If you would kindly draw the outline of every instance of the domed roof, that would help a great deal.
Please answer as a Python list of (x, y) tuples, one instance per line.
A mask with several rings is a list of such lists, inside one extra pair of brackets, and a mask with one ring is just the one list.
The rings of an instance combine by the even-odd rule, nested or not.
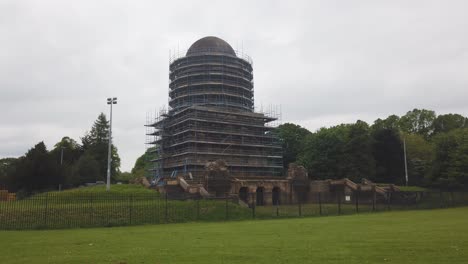
[(192, 55), (196, 53), (203, 52), (210, 52), (223, 53), (236, 56), (236, 54), (232, 47), (225, 41), (217, 37), (212, 36), (208, 36), (200, 39), (193, 43), (188, 50), (186, 54), (186, 56)]

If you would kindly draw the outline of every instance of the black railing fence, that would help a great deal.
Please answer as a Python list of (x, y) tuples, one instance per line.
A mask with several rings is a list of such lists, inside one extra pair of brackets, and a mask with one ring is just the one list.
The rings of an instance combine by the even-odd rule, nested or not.
[(276, 193), (248, 193), (241, 196), (229, 195), (219, 198), (202, 199), (183, 194), (130, 194), (126, 195), (104, 194), (88, 194), (46, 193), (15, 201), (0, 201), (0, 230), (45, 229), (73, 228), (82, 227), (98, 227), (188, 222), (199, 221), (219, 221), (253, 219), (269, 219), (289, 217), (297, 217), (339, 215), (394, 210), (442, 208), (468, 205), (468, 193), (462, 192), (395, 192), (384, 195), (373, 193), (362, 193), (357, 191), (347, 194), (311, 193), (280, 194)]

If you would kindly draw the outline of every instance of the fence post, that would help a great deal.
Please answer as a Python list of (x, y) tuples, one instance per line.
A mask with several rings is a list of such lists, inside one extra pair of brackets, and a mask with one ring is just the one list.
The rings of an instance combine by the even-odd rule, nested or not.
[(47, 226), (47, 219), (48, 203), (49, 193), (46, 193), (45, 198), (44, 213), (44, 217), (43, 215), (44, 221), (44, 228), (48, 227)]
[(443, 197), (443, 193), (441, 189), (439, 195), (440, 196), (439, 200), (440, 198), (440, 207), (443, 208), (444, 206)]
[(387, 202), (387, 208), (390, 212), (391, 208), (391, 204), (392, 192), (390, 192), (388, 193)]
[(319, 213), (321, 217), (322, 214), (322, 207), (321, 196), (321, 192), (319, 192), (318, 195), (319, 209)]
[(416, 209), (419, 209), (420, 192), (418, 191), (416, 192), (415, 205)]
[(454, 196), (453, 191), (450, 191), (450, 195), (451, 205), (452, 207), (455, 206)]
[(376, 190), (374, 185), (373, 190), (372, 205), (372, 211), (375, 212), (376, 202)]
[(298, 196), (298, 200), (297, 198), (298, 202), (298, 210), (299, 216), (302, 216), (302, 211), (301, 200), (299, 196), (299, 193)]
[(130, 195), (130, 199), (129, 214), (129, 223), (131, 226), (132, 222), (132, 211), (133, 207), (132, 209), (133, 205), (133, 194)]
[(200, 199), (197, 199), (197, 216), (196, 214), (197, 220), (199, 220), (200, 210)]
[(228, 200), (228, 195), (226, 192), (225, 199), (225, 212), (226, 214), (225, 217), (227, 221), (229, 219), (229, 215)]
[(251, 195), (252, 199), (252, 218), (255, 219), (256, 215), (255, 216), (256, 211), (255, 213), (256, 200), (255, 198), (257, 197), (253, 196), (256, 194), (252, 193)]
[(165, 222), (168, 223), (168, 194), (166, 190), (165, 197)]
[(95, 223), (94, 211), (93, 202), (93, 195), (94, 194), (90, 193), (89, 200), (91, 210), (90, 210), (91, 215), (90, 220), (91, 218), (91, 225), (94, 225)]
[(337, 197), (338, 211), (338, 215), (341, 215), (341, 198), (339, 194), (338, 193), (337, 191)]
[(355, 205), (356, 213), (359, 213), (359, 189), (356, 189), (355, 194)]
[(5, 214), (3, 218), (0, 218), (0, 228), (3, 229), (7, 228), (10, 216), (10, 211), (7, 209), (5, 208), (9, 208), (5, 205), (5, 203), (0, 202), (0, 212), (3, 212)]

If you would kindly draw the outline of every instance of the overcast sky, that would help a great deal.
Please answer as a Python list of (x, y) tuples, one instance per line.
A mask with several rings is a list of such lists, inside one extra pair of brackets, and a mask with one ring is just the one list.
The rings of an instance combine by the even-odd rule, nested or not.
[(341, 123), (354, 122), (359, 119), (372, 123), (375, 119), (393, 114), (402, 115), (414, 108), (434, 109), (438, 114), (453, 112), (468, 116), (468, 1), (441, 0), (365, 1), (174, 1), (94, 1), (0, 0), (0, 158), (20, 156), (39, 141), (44, 141), (49, 149), (65, 135), (78, 140), (89, 129), (101, 111), (108, 115), (107, 97), (118, 97), (118, 103), (114, 109), (114, 141), (119, 150), (123, 172), (131, 169), (137, 157), (144, 153), (146, 113), (168, 104), (168, 67), (170, 50), (182, 52), (198, 39), (210, 35), (218, 36), (232, 45), (234, 49), (241, 49), (253, 58), (256, 106), (281, 105), (283, 122), (294, 122), (312, 130)]

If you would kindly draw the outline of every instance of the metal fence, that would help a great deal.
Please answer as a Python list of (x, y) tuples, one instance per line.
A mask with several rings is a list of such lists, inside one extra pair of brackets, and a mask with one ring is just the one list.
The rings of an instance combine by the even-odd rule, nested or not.
[(385, 197), (354, 192), (350, 195), (331, 195), (327, 193), (305, 193), (292, 196), (288, 194), (272, 196), (264, 192), (261, 197), (254, 193), (241, 197), (229, 195), (221, 198), (200, 199), (182, 195), (175, 196), (168, 194), (130, 194), (126, 195), (104, 194), (70, 194), (64, 193), (48, 193), (14, 201), (0, 201), (0, 230), (49, 229), (88, 227), (99, 227), (190, 222), (199, 221), (218, 221), (256, 219), (267, 219), (295, 217), (338, 215), (395, 210), (422, 209), (442, 208), (468, 205), (468, 193), (456, 192), (395, 192)]

